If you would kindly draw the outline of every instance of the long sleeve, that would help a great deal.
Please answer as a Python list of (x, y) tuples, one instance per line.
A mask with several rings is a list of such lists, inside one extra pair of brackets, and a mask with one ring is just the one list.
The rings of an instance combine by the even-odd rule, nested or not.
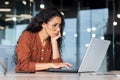
[(33, 62), (31, 59), (31, 52), (30, 47), (32, 43), (29, 41), (33, 38), (31, 36), (30, 38), (30, 33), (28, 32), (23, 32), (23, 33), (20, 38), (18, 42), (18, 44), (16, 48), (16, 51), (18, 59), (18, 63), (16, 67), (16, 72), (19, 71), (29, 71), (27, 72), (31, 71), (35, 71), (35, 66), (36, 62)]
[[(23, 71), (27, 72), (31, 72), (35, 71), (35, 67), (36, 63), (49, 63), (53, 62), (54, 63), (58, 63), (62, 62), (62, 61), (61, 57), (55, 58), (57, 59), (52, 59), (52, 49), (51, 42), (49, 42), (43, 47), (42, 48), (42, 44), (38, 33), (31, 33), (27, 31), (25, 31), (25, 33), (24, 31), (19, 39), (18, 44), (16, 48), (16, 51), (18, 59), (18, 63), (17, 63), (15, 71), (18, 72)], [(34, 46), (33, 44), (34, 42)]]

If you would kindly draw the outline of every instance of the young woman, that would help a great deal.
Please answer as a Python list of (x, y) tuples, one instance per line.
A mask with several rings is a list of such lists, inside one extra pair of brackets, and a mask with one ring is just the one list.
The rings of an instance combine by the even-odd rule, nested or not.
[(71, 64), (67, 63), (64, 63), (61, 58), (60, 51), (62, 44), (62, 34), (64, 26), (64, 19), (62, 14), (57, 10), (52, 8), (53, 9), (46, 9), (42, 10), (35, 16), (31, 22), (23, 32), (18, 41), (17, 47), (16, 48), (17, 64), (15, 70), (17, 72), (25, 71), (26, 72), (33, 72), (39, 70), (45, 70), (51, 68), (56, 68), (67, 67), (65, 68), (70, 69)]

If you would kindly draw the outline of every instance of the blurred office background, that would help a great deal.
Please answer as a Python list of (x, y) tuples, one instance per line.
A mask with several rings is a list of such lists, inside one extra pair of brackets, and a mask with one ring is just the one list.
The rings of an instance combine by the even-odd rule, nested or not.
[(65, 17), (65, 29), (63, 34), (64, 36), (64, 44), (63, 48), (62, 57), (65, 62), (69, 62), (73, 64), (75, 68), (79, 66), (82, 59), (86, 50), (89, 45), (89, 42), (92, 37), (95, 37), (101, 39), (109, 40), (112, 42), (111, 43), (104, 61), (102, 65), (102, 69), (109, 70), (120, 70), (120, 50), (119, 52), (120, 46), (120, 4), (120, 0), (0, 0), (0, 57), (6, 57), (9, 59), (8, 65), (9, 63), (8, 69), (10, 70), (14, 70), (14, 64), (12, 61), (12, 55), (14, 54), (14, 50), (17, 43), (17, 41), (22, 32), (30, 22), (33, 17), (42, 9), (47, 8), (56, 8), (62, 12), (64, 12), (63, 13)]

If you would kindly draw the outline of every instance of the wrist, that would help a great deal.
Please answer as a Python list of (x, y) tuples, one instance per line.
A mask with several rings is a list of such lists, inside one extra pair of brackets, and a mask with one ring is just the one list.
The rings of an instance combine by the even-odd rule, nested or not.
[(53, 68), (53, 63), (50, 63), (50, 68)]
[(55, 44), (56, 42), (57, 44), (57, 40), (55, 39), (51, 39), (51, 43)]
[(51, 41), (57, 41), (57, 39), (53, 38), (51, 38)]

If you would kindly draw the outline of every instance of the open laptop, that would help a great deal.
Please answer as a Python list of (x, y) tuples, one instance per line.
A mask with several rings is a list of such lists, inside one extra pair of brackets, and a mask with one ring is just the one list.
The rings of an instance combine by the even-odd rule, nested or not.
[(106, 40), (96, 39), (98, 38), (92, 38), (90, 42), (89, 47), (88, 47), (86, 52), (80, 65), (79, 69), (75, 69), (71, 70), (73, 69), (69, 70), (64, 68), (62, 69), (49, 69), (46, 71), (53, 72), (62, 72), (71, 73), (75, 73), (80, 72), (78, 73), (85, 72), (97, 72), (99, 69), (103, 61), (106, 54), (108, 48), (110, 44), (110, 41)]

